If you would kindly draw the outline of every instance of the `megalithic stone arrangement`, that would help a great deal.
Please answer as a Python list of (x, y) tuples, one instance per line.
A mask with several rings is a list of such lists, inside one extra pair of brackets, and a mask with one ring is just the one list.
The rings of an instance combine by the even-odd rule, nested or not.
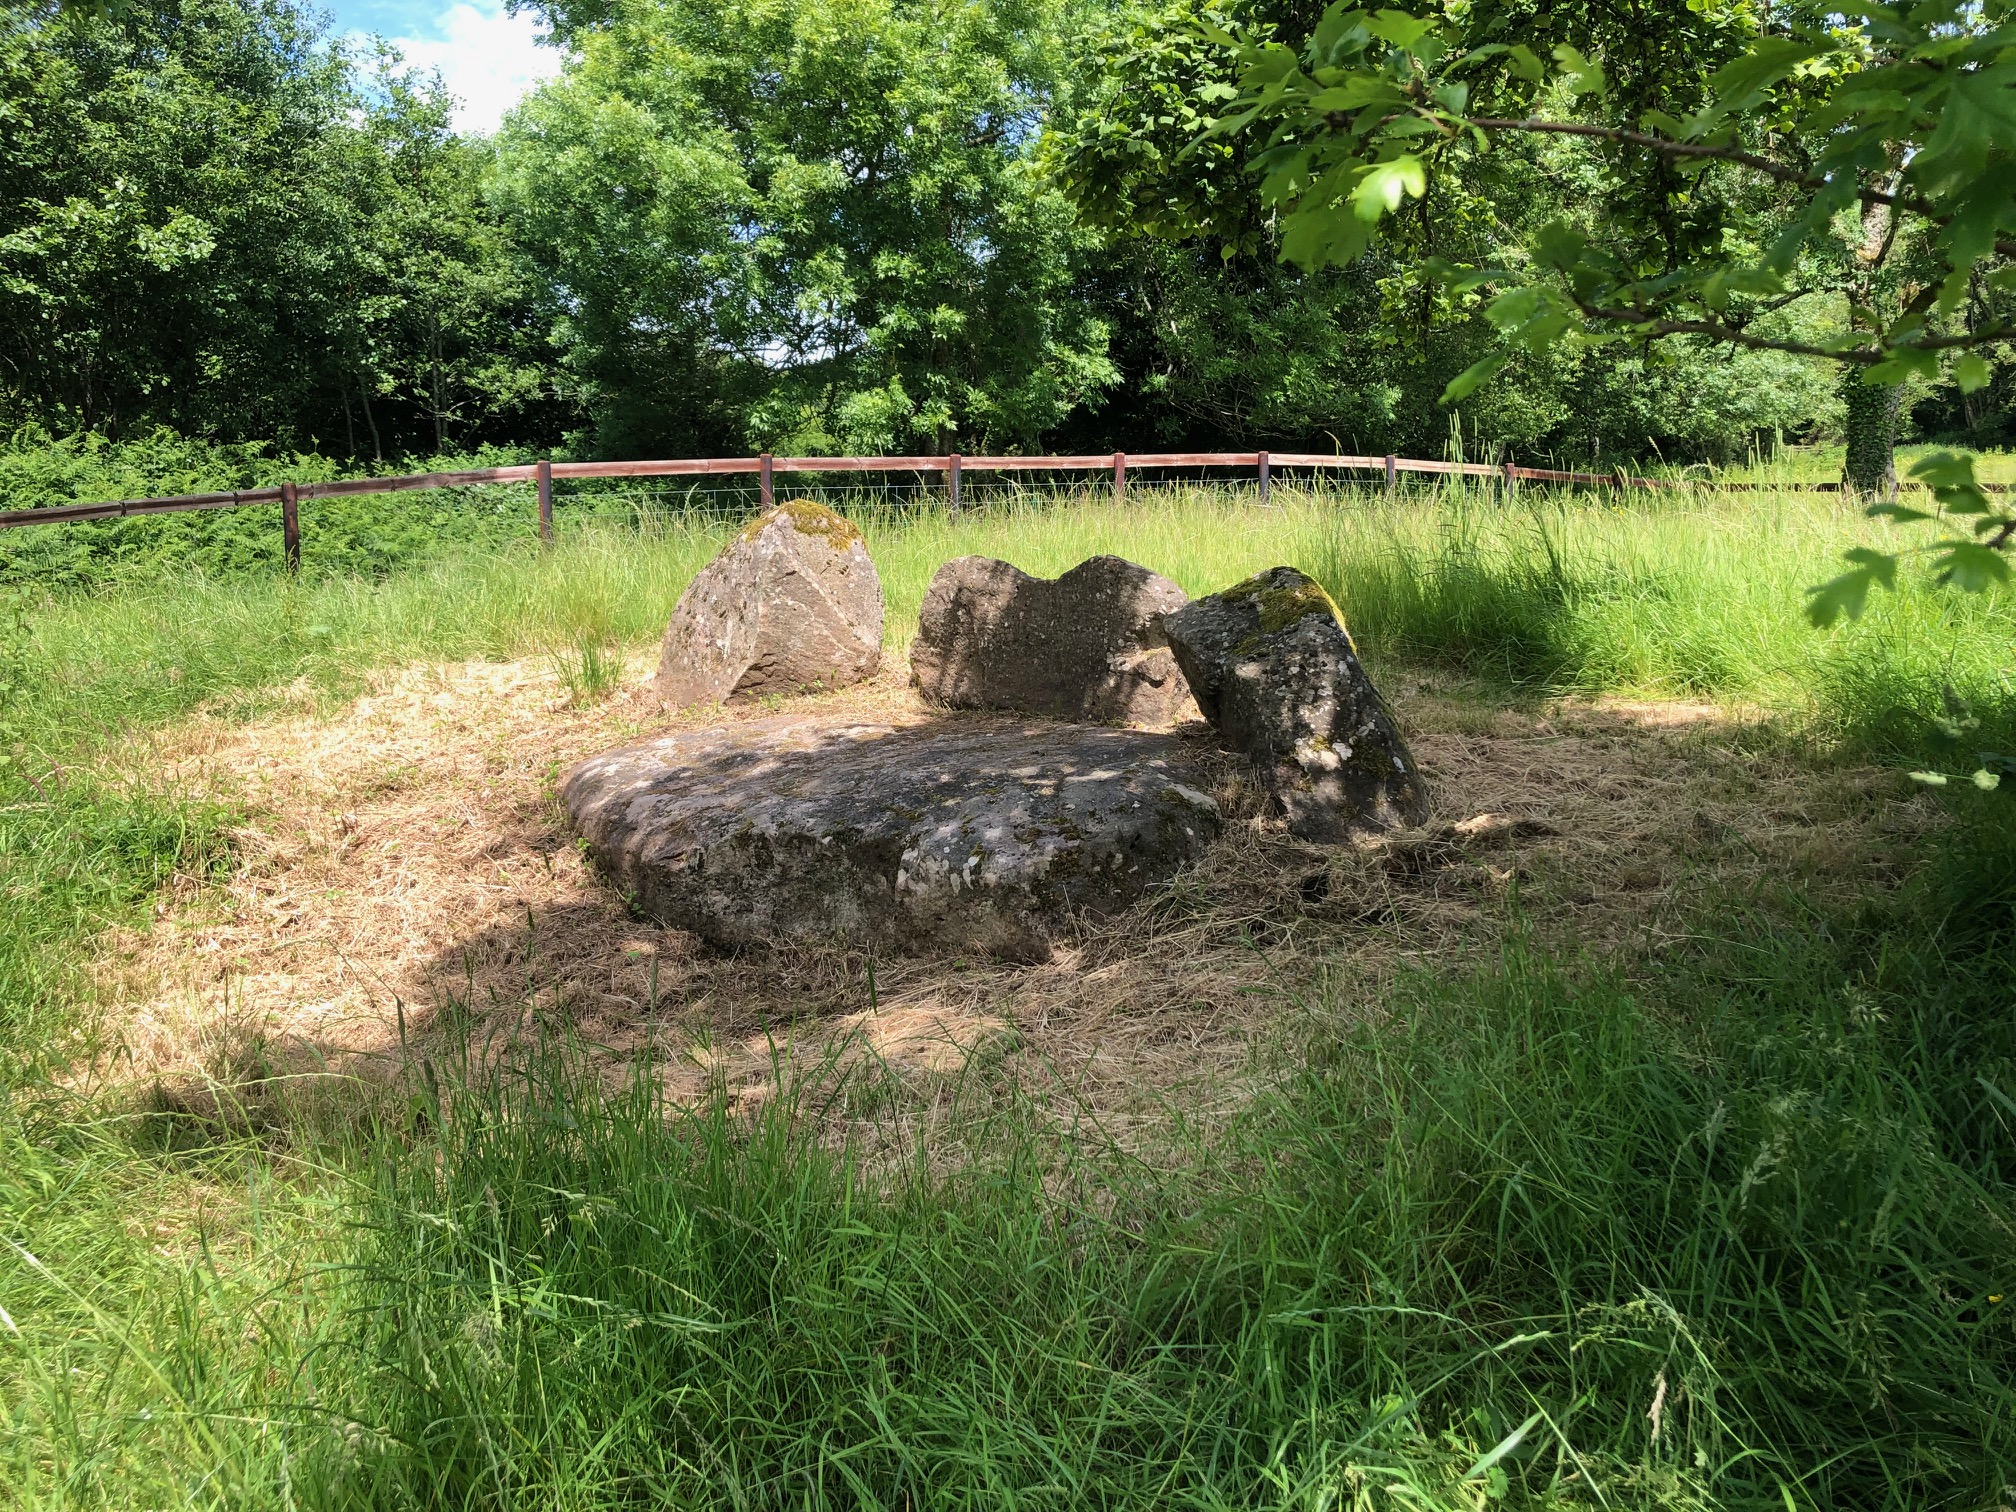
[(1177, 583), (1110, 554), (1091, 558), (1053, 580), (1033, 577), (1004, 561), (978, 556), (956, 558), (939, 568), (925, 596), (910, 661), (914, 685), (927, 702), (949, 707), (1007, 709), (1099, 724), (1165, 726), (1191, 714), (1192, 698), (1161, 629), (1161, 617), (1189, 602)]
[(693, 580), (676, 604), (664, 639), (655, 687), (661, 700), (673, 709), (735, 697), (846, 686), (874, 675), (880, 664), (885, 605), (879, 578), (859, 529), (834, 511), (810, 501), (791, 501), (760, 515)]
[(1197, 703), (1230, 747), (1250, 759), (1296, 837), (1317, 842), (1338, 842), (1361, 833), (1423, 824), (1430, 814), (1427, 788), (1389, 710), (1362, 666), (1338, 610), (1321, 585), (1293, 567), (1281, 566), (1164, 616), (1164, 629)]
[[(836, 939), (896, 950), (974, 950), (1018, 960), (1041, 960), (1078, 919), (1115, 913), (1202, 856), (1223, 819), (1186, 737), (1096, 725), (1176, 722), (1194, 705), (1253, 766), (1296, 837), (1324, 843), (1425, 821), (1429, 799), (1420, 774), (1327, 594), (1306, 574), (1284, 566), (1192, 603), (1175, 584), (1121, 558), (1096, 557), (1051, 582), (986, 557), (948, 562), (929, 590), (912, 667), (920, 693), (941, 706), (1013, 709), (1020, 717), (939, 719), (915, 726), (858, 723), (838, 711), (680, 731), (582, 761), (563, 778), (560, 796), (598, 865), (644, 913), (725, 947)], [(763, 514), (694, 579), (672, 614), (656, 688), (673, 706), (859, 682), (877, 669), (883, 620), (881, 587), (857, 529), (821, 506), (795, 502)]]

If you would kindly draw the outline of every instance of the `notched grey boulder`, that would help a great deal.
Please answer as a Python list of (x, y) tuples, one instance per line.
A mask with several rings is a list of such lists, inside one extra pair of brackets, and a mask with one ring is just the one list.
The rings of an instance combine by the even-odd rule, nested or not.
[(1093, 557), (1053, 580), (1033, 577), (1004, 561), (971, 555), (948, 562), (936, 573), (925, 598), (910, 661), (914, 683), (925, 700), (949, 707), (1006, 709), (1098, 724), (1167, 726), (1191, 713), (1193, 700), (1160, 627), (1160, 617), (1189, 601), (1177, 584), (1117, 556)]
[(858, 529), (841, 515), (810, 501), (791, 501), (758, 517), (693, 580), (676, 604), (665, 636), (654, 690), (672, 708), (766, 694), (845, 686), (872, 676), (880, 664), (884, 606), (880, 581)]
[(581, 761), (562, 780), (561, 799), (601, 870), (647, 915), (726, 947), (805, 941), (846, 941), (888, 950), (984, 952), (1018, 960), (1044, 960), (1058, 931), (1075, 915), (1102, 916), (1122, 909), (1201, 854), (1220, 829), (1220, 813), (1173, 736), (1090, 727), (954, 724), (908, 728), (784, 718), (662, 737)]
[(1427, 788), (1389, 710), (1362, 667), (1335, 605), (1319, 584), (1291, 566), (1270, 569), (1234, 587), (1198, 600), (1163, 620), (1171, 645), (1201, 709), (1229, 746), (1251, 759), (1294, 835), (1326, 844), (1360, 833), (1421, 824), (1430, 816)]

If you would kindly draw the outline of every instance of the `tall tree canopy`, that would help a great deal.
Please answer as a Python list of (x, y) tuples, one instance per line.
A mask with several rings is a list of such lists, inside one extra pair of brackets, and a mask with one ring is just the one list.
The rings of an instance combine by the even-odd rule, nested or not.
[[(1403, 9), (1233, 0), (548, 0), (542, 7), (568, 64), (491, 139), (457, 136), (440, 82), (327, 36), (303, 0), (137, 0), (96, 10), (0, 0), (0, 422), (122, 434), (151, 427), (383, 457), (489, 442), (612, 453), (1256, 446), (1433, 452), (1461, 432), (1535, 458), (1724, 458), (1770, 436), (1847, 423), (1883, 466), (1902, 415), (1989, 438), (2005, 429), (2016, 367), (1992, 338), (2016, 302), (1995, 252), (1965, 260), (2008, 196), (2006, 133), (1940, 137), (1934, 121), (2001, 109), (1998, 6), (1848, 22), (1724, 0), (1622, 7), (1485, 0)], [(1825, 110), (1886, 77), (1918, 91), (1875, 135)], [(1910, 389), (1862, 384), (1861, 368), (1906, 366)]]
[(0, 8), (0, 414), (108, 432), (156, 423), (198, 434), (337, 445), (379, 454), (544, 425), (540, 338), (524, 282), (476, 197), (486, 150), (449, 130), (446, 99), (388, 64), (325, 46), (303, 12), (282, 0), (137, 0), (110, 18), (58, 17), (37, 6)]
[[(1886, 469), (1896, 402), (1871, 386), (1938, 377), (1949, 354), (1958, 388), (1976, 390), (1991, 377), (1982, 348), (2016, 333), (1997, 299), (2014, 290), (2006, 259), (2016, 251), (2016, 32), (2005, 0), (1938, 0), (1912, 8), (1712, 0), (1638, 7), (1497, 0), (1405, 10), (1341, 0), (1316, 15), (1262, 6), (1180, 6), (1137, 28), (1108, 66), (1127, 85), (1058, 149), (1066, 180), (1088, 214), (1113, 224), (1135, 217), (1164, 232), (1213, 235), (1233, 252), (1278, 223), (1282, 256), (1306, 268), (1352, 264), (1379, 248), (1455, 298), (1488, 293), (1487, 316), (1507, 339), (1448, 385), (1454, 400), (1504, 368), (1515, 353), (1692, 336), (1739, 350), (1796, 353), (1860, 369), (1846, 389), (1851, 482), (1869, 489)], [(1536, 159), (1547, 141), (1578, 144), (1547, 213), (1526, 218), (1488, 259), (1452, 227), (1440, 185), (1506, 181), (1492, 161)]]
[(664, 449), (731, 428), (750, 444), (797, 450), (892, 450), (1031, 445), (1111, 380), (1106, 331), (1077, 283), (1086, 242), (1065, 200), (1039, 173), (1028, 150), (1055, 80), (1060, 32), (1053, 0), (758, 0), (622, 0), (589, 13), (559, 11), (554, 18), (579, 50), (564, 79), (535, 97), (504, 134), (501, 197), (551, 285), (568, 355), (611, 446)]

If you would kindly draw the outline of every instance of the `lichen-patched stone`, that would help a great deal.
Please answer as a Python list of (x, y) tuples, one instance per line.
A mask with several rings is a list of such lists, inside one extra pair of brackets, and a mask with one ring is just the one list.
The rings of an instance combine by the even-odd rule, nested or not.
[(1163, 620), (1170, 644), (1201, 709), (1231, 747), (1252, 760), (1295, 836), (1319, 842), (1341, 841), (1356, 833), (1420, 824), (1430, 815), (1427, 788), (1389, 710), (1366, 674), (1335, 605), (1320, 585), (1295, 568), (1272, 568), (1228, 590), (1194, 601)]
[(920, 611), (919, 631), (909, 656), (914, 682), (926, 700), (951, 707), (1008, 709), (1102, 724), (1168, 725), (1192, 713), (1192, 699), (1160, 626), (1160, 617), (1188, 602), (1177, 584), (1117, 556), (1092, 557), (1054, 580), (1031, 577), (1005, 561), (971, 555), (949, 561), (935, 575)]
[(879, 666), (884, 616), (882, 587), (859, 530), (839, 514), (810, 501), (791, 501), (761, 515), (694, 578), (675, 606), (665, 635), (655, 687), (660, 699), (674, 708), (760, 694), (845, 686), (872, 676)]
[(1201, 853), (1220, 829), (1220, 815), (1173, 736), (1082, 726), (950, 722), (940, 726), (894, 727), (786, 717), (666, 736), (587, 759), (565, 775), (560, 797), (601, 870), (647, 915), (728, 947), (807, 940), (847, 940), (884, 949), (984, 952), (1022, 961), (1046, 958), (1055, 933), (1075, 914), (1099, 916), (1124, 908)]

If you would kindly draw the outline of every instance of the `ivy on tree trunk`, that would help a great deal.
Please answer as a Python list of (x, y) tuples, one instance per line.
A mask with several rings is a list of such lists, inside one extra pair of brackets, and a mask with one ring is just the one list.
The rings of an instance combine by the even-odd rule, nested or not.
[(1861, 496), (1892, 498), (1896, 492), (1894, 449), (1903, 393), (1902, 384), (1868, 384), (1858, 368), (1844, 374), (1845, 431), (1844, 488)]

